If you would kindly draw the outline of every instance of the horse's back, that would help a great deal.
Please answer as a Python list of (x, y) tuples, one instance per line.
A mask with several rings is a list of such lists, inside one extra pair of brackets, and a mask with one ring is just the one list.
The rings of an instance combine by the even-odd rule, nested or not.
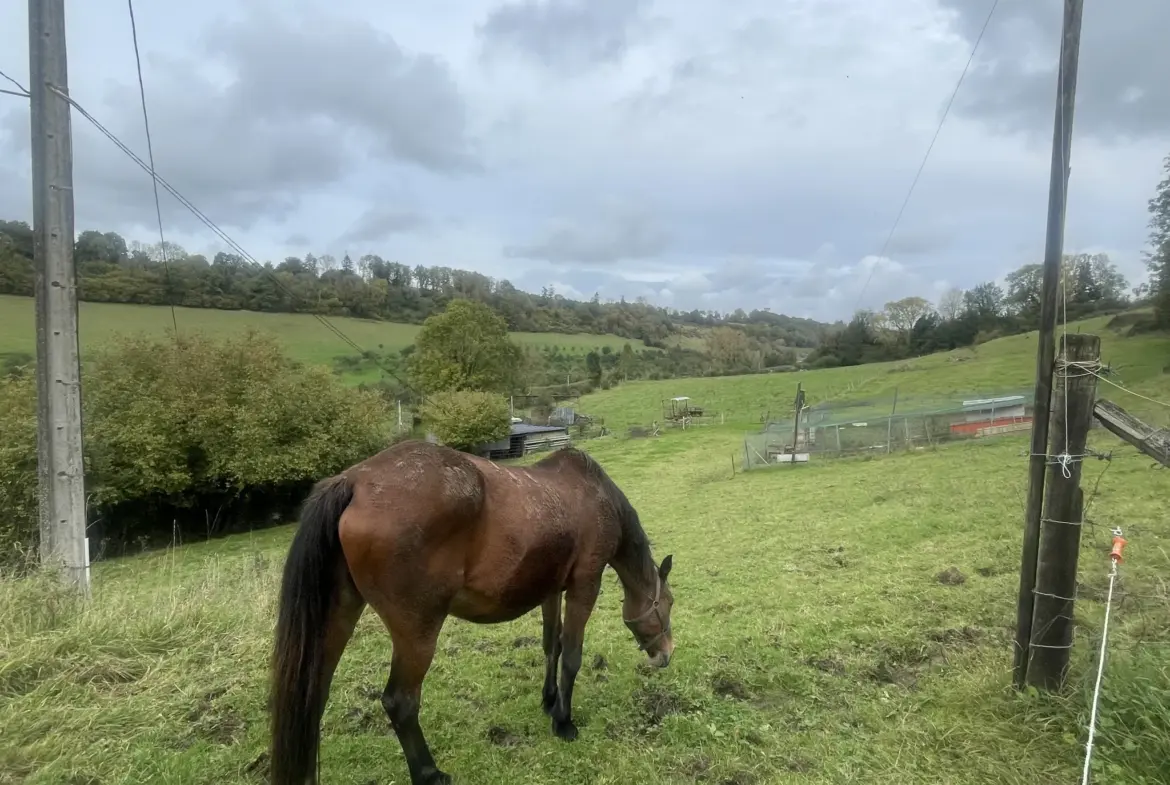
[(468, 457), (454, 450), (421, 442), (401, 442), (348, 469), (344, 474), (353, 488), (353, 497), (339, 524), (339, 536), (352, 577), (364, 593), (375, 584), (381, 593), (394, 594), (407, 591), (412, 583), (427, 585), (451, 581), (446, 576), (459, 573), (466, 545), (471, 539), (485, 499), (481, 474)]
[(386, 586), (428, 585), (450, 596), (450, 613), (472, 621), (495, 622), (523, 615), (580, 573), (600, 574), (620, 537), (589, 459), (573, 449), (556, 452), (530, 467), (508, 467), (440, 446), (419, 442), (402, 442), (347, 470), (355, 495), (341, 522), (341, 535), (351, 573), (368, 573)]
[(616, 543), (616, 533), (606, 527), (595, 488), (581, 473), (549, 471), (549, 464), (508, 468), (483, 459), (471, 459), (483, 475), (484, 501), (474, 540), (467, 552), (465, 584), (451, 612), (470, 621), (492, 622), (506, 620), (525, 613), (562, 588), (579, 573), (600, 574)]

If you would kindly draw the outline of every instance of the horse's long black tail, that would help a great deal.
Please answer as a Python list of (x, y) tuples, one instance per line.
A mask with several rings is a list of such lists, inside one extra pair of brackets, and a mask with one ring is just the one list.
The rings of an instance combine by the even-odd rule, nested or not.
[(322, 714), (327, 697), (323, 675), (329, 616), (339, 593), (338, 581), (344, 561), (339, 536), (339, 519), (353, 497), (353, 487), (347, 478), (340, 476), (320, 482), (305, 502), (299, 528), (294, 537), (285, 564), (280, 592), (275, 641), (271, 703), (271, 785), (302, 785), (315, 777)]

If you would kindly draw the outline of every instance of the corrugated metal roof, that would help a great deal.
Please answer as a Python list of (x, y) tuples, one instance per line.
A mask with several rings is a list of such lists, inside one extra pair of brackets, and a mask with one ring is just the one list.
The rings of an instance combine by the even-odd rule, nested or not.
[(563, 426), (556, 426), (538, 425), (522, 423), (516, 423), (511, 426), (511, 435), (518, 435), (564, 431), (567, 429)]

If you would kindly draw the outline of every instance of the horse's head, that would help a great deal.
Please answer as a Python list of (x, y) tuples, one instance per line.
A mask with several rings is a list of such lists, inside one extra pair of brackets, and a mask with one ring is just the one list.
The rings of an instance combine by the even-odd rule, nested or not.
[(650, 657), (650, 664), (660, 668), (668, 665), (674, 650), (670, 620), (673, 598), (668, 582), (668, 576), (672, 566), (672, 556), (668, 554), (657, 569), (653, 592), (646, 595), (627, 593), (623, 609), (623, 620), (634, 636), (642, 650)]

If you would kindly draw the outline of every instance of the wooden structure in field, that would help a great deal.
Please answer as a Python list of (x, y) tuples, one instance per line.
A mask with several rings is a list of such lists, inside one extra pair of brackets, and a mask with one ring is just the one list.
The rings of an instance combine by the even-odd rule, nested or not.
[(663, 419), (670, 423), (688, 424), (694, 419), (704, 417), (704, 409), (700, 406), (693, 404), (688, 396), (678, 396), (662, 402)]

